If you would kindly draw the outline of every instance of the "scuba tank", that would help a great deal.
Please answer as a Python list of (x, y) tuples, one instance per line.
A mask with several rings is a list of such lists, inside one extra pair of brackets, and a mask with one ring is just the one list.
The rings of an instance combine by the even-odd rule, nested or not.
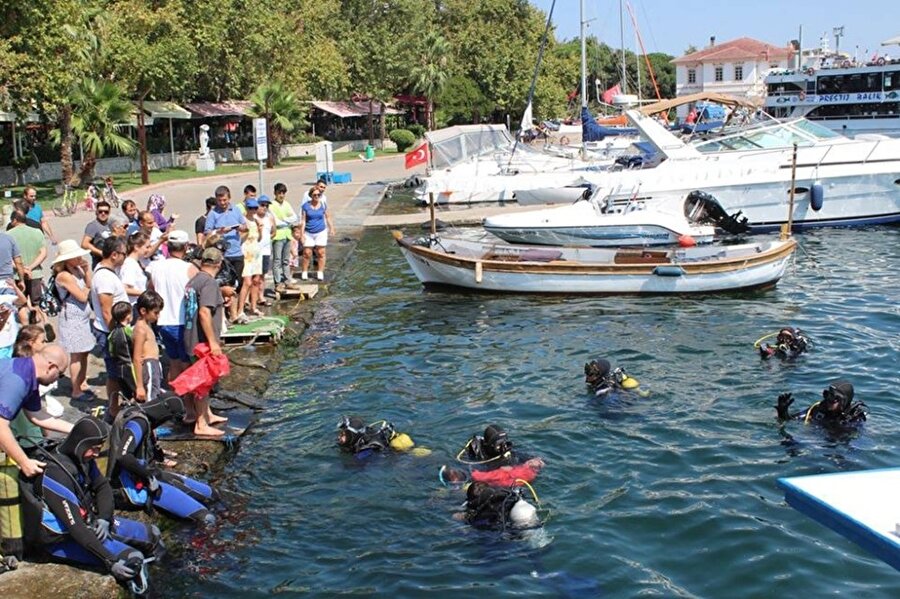
[(20, 503), (18, 481), (19, 469), (17, 464), (4, 452), (0, 451), (0, 555), (11, 555), (21, 559), (24, 551), (22, 519)]

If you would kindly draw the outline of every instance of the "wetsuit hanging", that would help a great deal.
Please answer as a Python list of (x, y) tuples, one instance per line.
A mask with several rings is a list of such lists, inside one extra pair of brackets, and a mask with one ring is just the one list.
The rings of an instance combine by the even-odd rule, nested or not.
[(152, 431), (157, 427), (184, 414), (184, 406), (180, 397), (172, 395), (141, 404), (134, 404), (123, 407), (114, 421), (110, 438), (110, 455), (108, 463), (107, 474), (117, 492), (120, 507), (126, 508), (141, 507), (148, 509), (152, 507), (175, 517), (210, 524), (216, 520), (206, 506), (217, 499), (217, 495), (209, 485), (191, 478), (163, 470), (160, 463), (161, 454)]

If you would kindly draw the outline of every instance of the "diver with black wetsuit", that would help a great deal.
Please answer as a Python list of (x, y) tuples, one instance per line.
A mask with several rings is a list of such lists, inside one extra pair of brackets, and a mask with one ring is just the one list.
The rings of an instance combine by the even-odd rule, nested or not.
[(382, 421), (367, 425), (361, 418), (353, 416), (344, 416), (338, 426), (337, 444), (342, 450), (353, 454), (357, 458), (362, 459), (375, 453), (391, 449), (398, 451), (410, 451), (415, 445), (409, 434), (397, 432), (390, 422)]
[(64, 441), (52, 450), (40, 449), (38, 454), (47, 465), (42, 473), (30, 479), (20, 475), (19, 482), (22, 496), (27, 548), (41, 552), (54, 559), (87, 565), (105, 567), (120, 583), (135, 582), (136, 577), (142, 578), (142, 586), (146, 587), (146, 571), (144, 567), (144, 556), (162, 549), (159, 529), (154, 526), (114, 516), (114, 498), (109, 482), (100, 472), (95, 461), (110, 431), (107, 424), (91, 416), (79, 420)]
[(778, 398), (778, 402), (776, 407), (778, 419), (783, 421), (792, 420), (802, 420), (806, 423), (817, 423), (827, 427), (844, 428), (857, 426), (863, 423), (866, 419), (868, 411), (865, 402), (853, 402), (854, 396), (854, 389), (852, 384), (842, 380), (830, 384), (822, 393), (823, 399), (803, 411), (792, 414), (788, 411), (794, 401), (792, 393), (782, 393)]
[(184, 407), (182, 399), (174, 394), (142, 404), (133, 404), (122, 408), (114, 421), (110, 438), (110, 457), (107, 470), (107, 475), (114, 488), (118, 490), (117, 498), (124, 507), (145, 507), (149, 505), (174, 517), (210, 524), (215, 521), (214, 515), (208, 511), (207, 504), (218, 499), (215, 491), (207, 484), (181, 475), (163, 470), (160, 463), (164, 457), (153, 432), (155, 428), (183, 415)]
[(785, 360), (793, 360), (801, 354), (807, 351), (811, 344), (809, 339), (802, 330), (791, 327), (786, 327), (779, 330), (777, 335), (775, 344), (763, 344), (759, 345), (760, 358), (767, 359), (775, 357)]

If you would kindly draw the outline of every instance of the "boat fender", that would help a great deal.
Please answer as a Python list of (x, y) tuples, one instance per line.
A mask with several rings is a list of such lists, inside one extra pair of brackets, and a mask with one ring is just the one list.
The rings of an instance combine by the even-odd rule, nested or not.
[(683, 248), (694, 247), (697, 245), (695, 240), (692, 236), (687, 234), (682, 234), (678, 239), (678, 245)]
[(823, 186), (817, 182), (810, 187), (810, 205), (814, 211), (819, 211), (823, 207), (824, 197), (824, 191)]
[(685, 271), (680, 266), (674, 265), (662, 265), (654, 268), (653, 273), (654, 275), (666, 277), (678, 277), (684, 275)]
[(806, 100), (806, 93), (801, 91), (799, 94), (799, 99), (801, 102)]

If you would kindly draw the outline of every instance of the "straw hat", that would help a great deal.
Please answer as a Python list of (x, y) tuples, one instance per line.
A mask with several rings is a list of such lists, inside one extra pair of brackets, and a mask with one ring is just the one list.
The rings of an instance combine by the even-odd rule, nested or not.
[(81, 248), (75, 240), (64, 240), (58, 244), (58, 256), (53, 260), (52, 264), (56, 264), (76, 258), (84, 257), (90, 255), (89, 251)]

